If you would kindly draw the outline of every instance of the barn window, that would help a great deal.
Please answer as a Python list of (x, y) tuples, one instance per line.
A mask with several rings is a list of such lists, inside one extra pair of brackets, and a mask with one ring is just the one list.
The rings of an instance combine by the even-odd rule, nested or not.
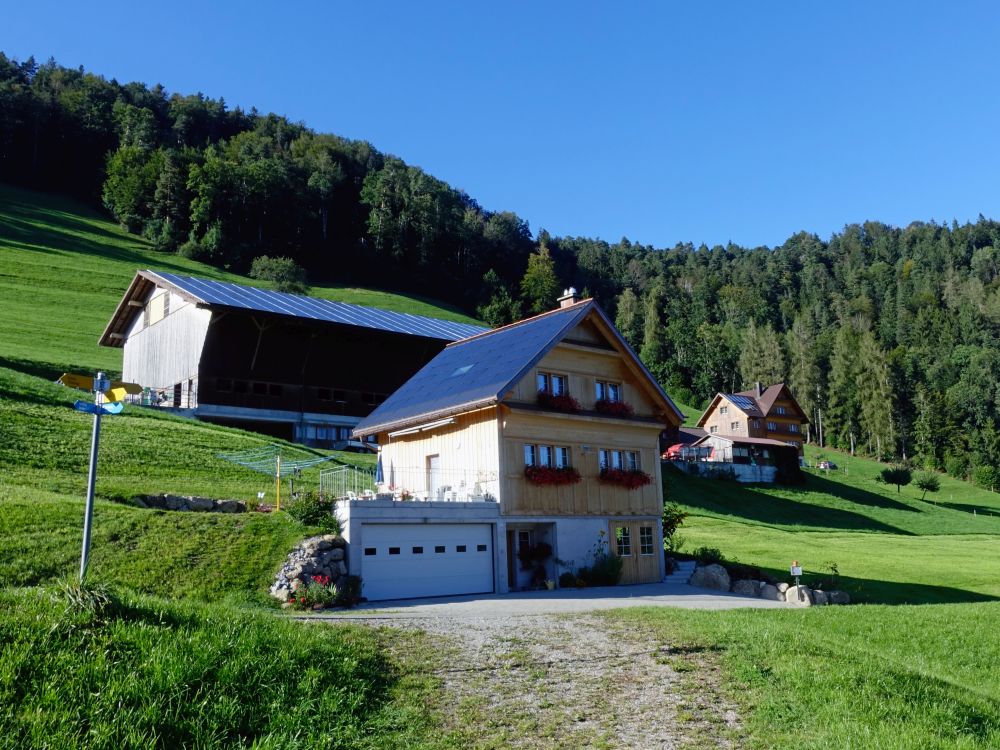
[(457, 545), (456, 548), (456, 552), (463, 553), (467, 551), (467, 549), (466, 545)]
[(233, 380), (226, 378), (218, 378), (216, 381), (216, 386), (218, 391), (223, 392), (231, 392), (233, 388)]
[(439, 545), (435, 546), (435, 553), (438, 554), (445, 553), (446, 551), (446, 546), (444, 545)]
[(424, 550), (422, 546), (416, 546), (412, 547), (412, 553), (416, 555), (417, 554), (423, 554)]
[(248, 387), (249, 385), (247, 381), (239, 380), (233, 380), (233, 392), (241, 394), (246, 394), (248, 391)]
[(317, 399), (324, 401), (328, 401), (332, 400), (332, 393), (331, 389), (327, 388), (317, 388)]
[(273, 397), (280, 397), (282, 394), (283, 388), (281, 384), (268, 384), (268, 394)]
[(267, 384), (259, 382), (252, 382), (252, 393), (255, 395), (267, 395)]
[(373, 547), (366, 547), (364, 551), (365, 556), (375, 556), (377, 552), (377, 548)]
[(481, 544), (477, 545), (477, 551), (482, 552), (488, 551), (487, 550), (487, 545), (485, 544)]
[(400, 548), (398, 547), (390, 547), (389, 550), (389, 554), (392, 555), (399, 555), (400, 553)]

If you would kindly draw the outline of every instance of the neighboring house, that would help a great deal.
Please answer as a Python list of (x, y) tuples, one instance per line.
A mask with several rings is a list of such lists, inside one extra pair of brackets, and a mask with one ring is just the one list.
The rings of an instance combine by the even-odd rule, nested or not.
[(684, 418), (594, 301), (577, 301), (571, 289), (559, 309), (449, 345), (356, 427), (355, 437), (378, 436), (380, 494), (373, 500), (345, 499), (336, 504), (349, 544), (349, 569), (363, 578), (365, 595), (372, 600), (519, 590), (557, 579), (562, 570), (589, 565), (595, 548), (609, 549), (624, 558), (622, 583), (654, 582), (664, 577), (661, 520), (663, 502), (657, 438), (664, 427), (677, 428)]
[(795, 446), (801, 454), (804, 438), (805, 426), (810, 422), (786, 385), (780, 382), (763, 390), (758, 382), (753, 390), (730, 394), (718, 393), (698, 421), (697, 426), (710, 435), (768, 439)]
[(124, 348), (123, 378), (147, 388), (142, 398), (146, 404), (171, 408), (207, 421), (233, 425), (312, 445), (344, 448), (355, 425), (450, 342), (487, 330), (476, 326), (162, 272), (138, 271), (100, 339), (100, 345)]

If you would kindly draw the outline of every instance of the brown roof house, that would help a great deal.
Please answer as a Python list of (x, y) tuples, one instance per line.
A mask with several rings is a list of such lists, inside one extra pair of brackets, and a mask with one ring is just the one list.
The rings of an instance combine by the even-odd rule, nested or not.
[(378, 491), (369, 499), (346, 497), (335, 504), (349, 543), (350, 570), (362, 576), (365, 596), (372, 600), (515, 591), (557, 580), (562, 569), (588, 565), (596, 548), (613, 552), (624, 559), (622, 583), (653, 582), (664, 577), (661, 520), (663, 500), (657, 438), (664, 428), (679, 426), (684, 418), (593, 299), (580, 301), (568, 289), (559, 309), (450, 344), (356, 426), (354, 437), (376, 436), (379, 447)]
[(810, 422), (786, 385), (781, 383), (762, 388), (760, 383), (756, 383), (754, 389), (731, 394), (718, 392), (696, 425), (710, 435), (765, 439), (794, 446), (801, 455), (804, 439), (804, 427)]

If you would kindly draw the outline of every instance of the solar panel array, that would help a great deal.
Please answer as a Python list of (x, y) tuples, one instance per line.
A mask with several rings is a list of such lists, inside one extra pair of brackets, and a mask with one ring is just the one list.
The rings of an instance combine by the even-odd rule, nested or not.
[(747, 396), (732, 394), (728, 394), (727, 397), (731, 402), (739, 408), (745, 411), (757, 411), (757, 406), (754, 400)]
[(455, 341), (484, 332), (489, 329), (478, 326), (405, 313), (382, 310), (364, 306), (257, 288), (226, 282), (215, 281), (160, 272), (146, 271), (152, 279), (160, 278), (201, 302), (211, 305), (262, 312), (438, 339)]

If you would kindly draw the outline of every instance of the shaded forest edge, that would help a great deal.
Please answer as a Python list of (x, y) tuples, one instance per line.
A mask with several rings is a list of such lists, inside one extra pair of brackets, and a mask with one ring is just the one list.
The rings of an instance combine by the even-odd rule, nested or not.
[(73, 194), (108, 211), (121, 225), (148, 238), (157, 248), (242, 273), (260, 256), (291, 258), (319, 282), (369, 285), (442, 297), (494, 324), (551, 307), (560, 289), (572, 285), (599, 300), (662, 384), (686, 403), (701, 404), (718, 390), (732, 391), (756, 382), (788, 382), (815, 426), (822, 421), (825, 443), (889, 460), (906, 458), (995, 488), (1000, 451), (997, 404), (1000, 399), (1000, 224), (982, 217), (972, 224), (916, 222), (902, 229), (875, 222), (849, 225), (828, 240), (800, 232), (776, 248), (679, 244), (670, 248), (533, 232), (514, 212), (485, 210), (475, 199), (372, 145), (315, 131), (277, 115), (226, 107), (224, 100), (168, 92), (162, 85), (124, 84), (54, 63), (19, 62), (0, 53), (0, 181)]

